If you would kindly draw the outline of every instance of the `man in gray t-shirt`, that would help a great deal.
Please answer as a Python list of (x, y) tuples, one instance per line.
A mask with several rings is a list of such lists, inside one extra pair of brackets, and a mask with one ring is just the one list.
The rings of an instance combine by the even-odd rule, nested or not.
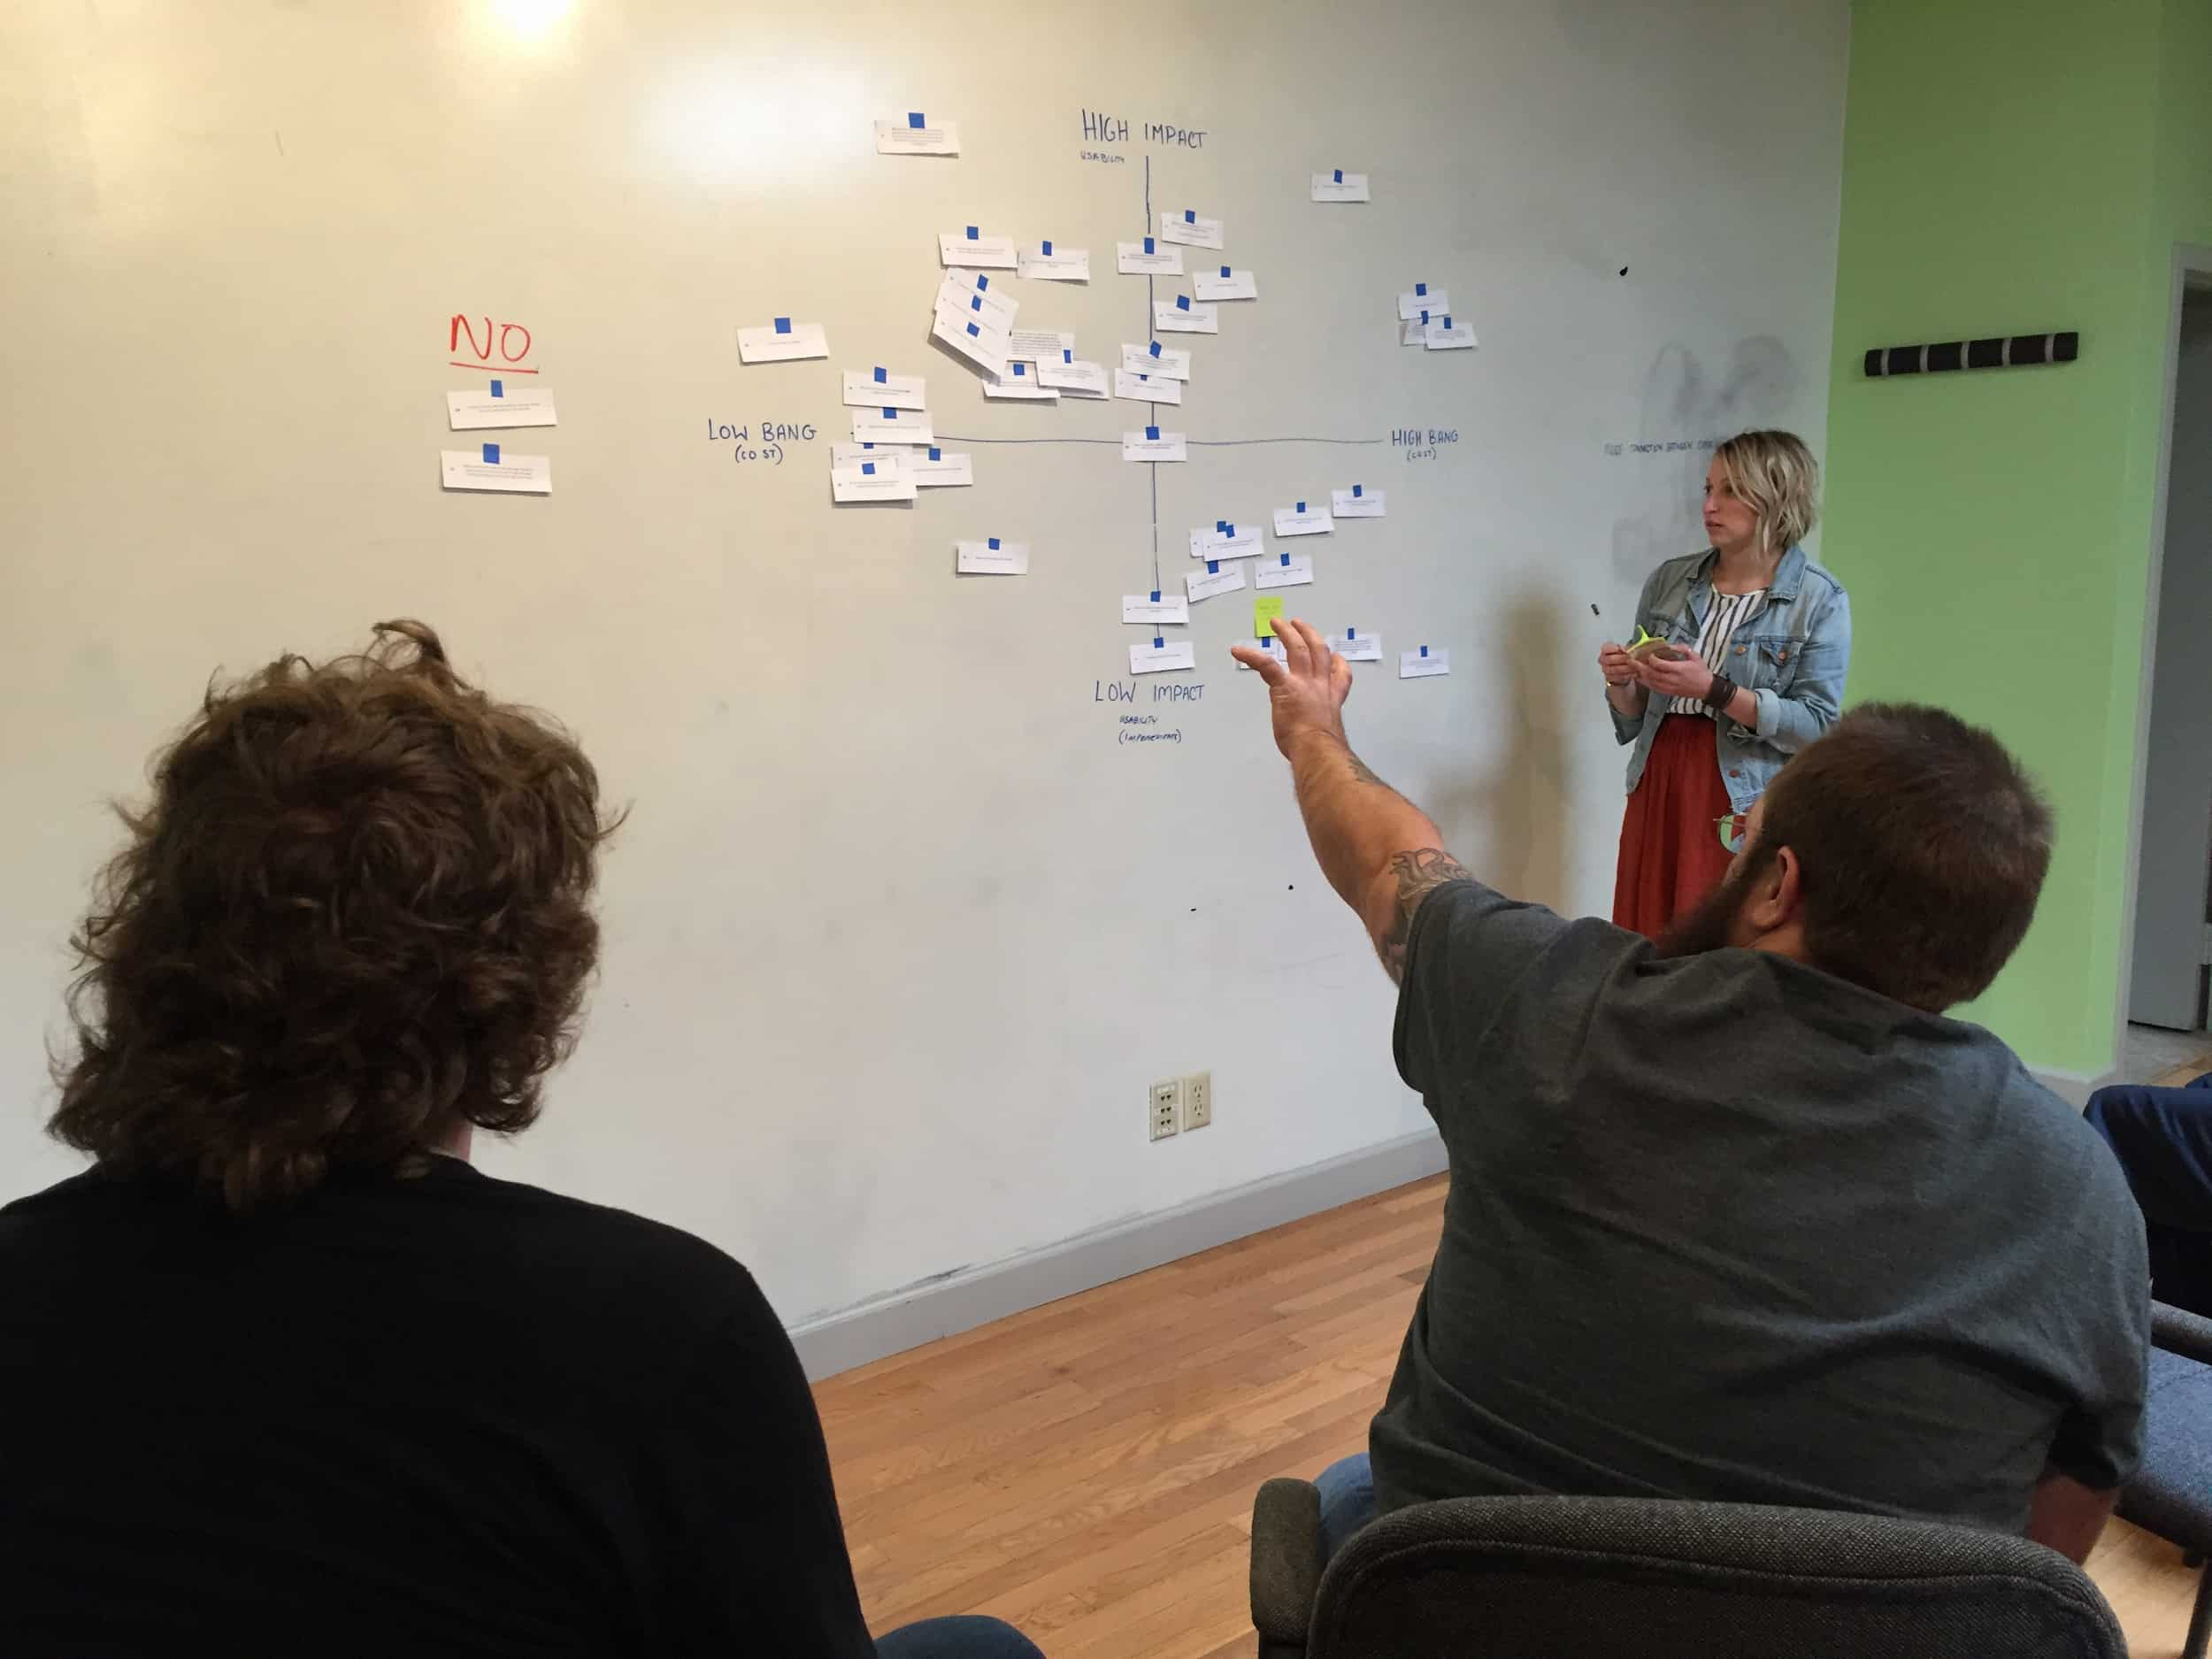
[(1443, 1235), (1371, 1448), (1323, 1478), (1331, 1546), (1378, 1510), (1457, 1494), (1550, 1492), (1716, 1499), (1909, 1515), (2024, 1533), (2082, 1559), (2139, 1457), (2149, 1302), (2141, 1223), (2117, 1165), (2080, 1118), (2032, 1079), (2003, 1042), (1941, 1011), (1985, 987), (2025, 932), (2048, 860), (2049, 812), (1996, 740), (1932, 709), (1863, 708), (1792, 763), (1747, 821), (1717, 826), (1741, 849), (1724, 887), (1658, 946), (1596, 920), (1569, 921), (1482, 887), (1441, 849), (1435, 826), (1351, 755), (1340, 718), (1349, 672), (1310, 627), (1284, 623), (1284, 663), (1237, 648), (1269, 683), (1274, 723), (1324, 873), (1364, 919), (1401, 990), (1395, 1054), (1445, 1135), (1452, 1171)]

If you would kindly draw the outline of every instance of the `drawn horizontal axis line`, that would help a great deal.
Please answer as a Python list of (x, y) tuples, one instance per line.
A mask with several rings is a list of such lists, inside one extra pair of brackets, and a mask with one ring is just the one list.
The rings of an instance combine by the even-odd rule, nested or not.
[(1357, 439), (1302, 436), (1287, 436), (1237, 440), (1207, 440), (1186, 439), (1188, 444), (1198, 447), (1236, 447), (1279, 443), (1314, 443), (1347, 446), (1369, 446), (1384, 444), (1387, 440), (1381, 438)]
[[(1286, 436), (1235, 440), (1204, 440), (1191, 438), (1186, 441), (1189, 447), (1240, 447), (1268, 444), (1308, 443), (1345, 446), (1377, 446), (1388, 442), (1382, 438), (1358, 439), (1303, 436)], [(1029, 445), (1079, 444), (1118, 446), (1123, 441), (1118, 438), (989, 438), (941, 433), (936, 438), (940, 445), (949, 442), (995, 445)]]

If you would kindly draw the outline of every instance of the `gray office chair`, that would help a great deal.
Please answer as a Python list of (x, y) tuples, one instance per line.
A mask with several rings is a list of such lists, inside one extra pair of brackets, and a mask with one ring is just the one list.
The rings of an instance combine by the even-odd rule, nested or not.
[[(2200, 1566), (2212, 1555), (2212, 1319), (2154, 1302), (2153, 1340), (2146, 1419), (2145, 1455), (2137, 1476), (2121, 1493), (2116, 1510), (2124, 1519), (2181, 1547), (2190, 1565)], [(2204, 1659), (2212, 1639), (2212, 1569), (2200, 1578), (2182, 1659)]]
[(2021, 1539), (1969, 1528), (1859, 1515), (1717, 1503), (1578, 1497), (1473, 1498), (1420, 1505), (1385, 1516), (1354, 1536), (1324, 1571), (1319, 1561), (1319, 1504), (1310, 1482), (1276, 1479), (1262, 1486), (1254, 1509), (1250, 1594), (1260, 1659), (1574, 1659), (1617, 1654), (1658, 1659), (2125, 1659), (2124, 1639), (2091, 1580), (2062, 1555)]

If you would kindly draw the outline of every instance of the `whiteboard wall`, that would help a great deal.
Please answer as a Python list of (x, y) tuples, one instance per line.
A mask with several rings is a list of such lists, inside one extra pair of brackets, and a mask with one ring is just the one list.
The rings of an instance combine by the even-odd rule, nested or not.
[[(1383, 637), (1348, 709), (1355, 744), (1437, 818), (1468, 865), (1505, 887), (1581, 911), (1609, 904), (1622, 775), (1592, 664), (1653, 562), (1695, 546), (1702, 444), (1748, 424), (1783, 424), (1822, 442), (1847, 16), (1843, 0), (1176, 4), (755, 7), (680, 0), (31, 4), (0, 19), (5, 489), (0, 491), (0, 639), (12, 679), (0, 743), (13, 810), (0, 817), (0, 1197), (76, 1167), (40, 1137), (69, 930), (113, 832), (103, 800), (132, 790), (212, 670), (357, 646), (378, 618), (423, 617), (484, 684), (568, 721), (633, 817), (605, 863), (606, 954), (585, 1038), (538, 1128), (483, 1164), (693, 1228), (746, 1260), (793, 1323), (1407, 1134), (1425, 1121), (1389, 1062), (1392, 991), (1307, 852), (1256, 684), (1225, 653), (1251, 626), (1250, 591), (1193, 609), (1198, 671), (1131, 680), (1119, 598), (1188, 570), (1188, 529), (1360, 483), (1387, 489), (1388, 516), (1286, 546), (1317, 561), (1291, 611)], [(1202, 443), (1182, 465), (1125, 463), (1117, 442), (1143, 406), (987, 404), (972, 375), (925, 341), (941, 232), (968, 226), (1091, 250), (1087, 286), (1014, 281), (1025, 322), (1073, 329), (1087, 359), (1146, 339), (1144, 280), (1114, 274), (1114, 243), (1142, 234), (1151, 204), (1216, 216), (1262, 295), (1198, 339), (1187, 401), (1160, 421)], [(833, 508), (829, 445), (845, 435), (841, 370), (926, 373), (935, 426), (973, 456), (976, 483), (897, 507)], [(442, 394), (483, 385), (453, 317), (555, 394), (560, 424), (545, 433), (449, 434)], [(484, 436), (554, 460), (546, 497), (442, 493), (437, 456)], [(1216, 1079), (1214, 1126), (1155, 1145), (1144, 1134), (1147, 1083), (1205, 1067)], [(1402, 347), (1394, 296), (1419, 279), (1447, 286), (1479, 351)], [(741, 367), (734, 332), (782, 314), (826, 326), (828, 361)], [(872, 124), (916, 111), (961, 126), (958, 159), (879, 157)], [(1032, 545), (1026, 577), (956, 579), (953, 541), (995, 534)], [(1371, 204), (1311, 204), (1312, 172), (1366, 171)], [(1397, 680), (1398, 649), (1449, 650), (1448, 678)]]

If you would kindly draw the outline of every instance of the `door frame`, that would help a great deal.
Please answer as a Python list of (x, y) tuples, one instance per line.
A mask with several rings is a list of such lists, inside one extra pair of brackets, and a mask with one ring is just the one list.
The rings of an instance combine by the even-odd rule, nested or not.
[(2148, 589), (2144, 617), (2126, 852), (2123, 932), (2120, 938), (2113, 1029), (2114, 1050), (2107, 1075), (2121, 1065), (2132, 988), (2133, 944), (2138, 911), (2143, 814), (2147, 773), (2153, 675), (2163, 575), (2180, 334), (2185, 296), (2193, 288), (2212, 288), (2212, 245), (2177, 242), (2172, 250), (2163, 345), (2160, 422), (2147, 574)]

